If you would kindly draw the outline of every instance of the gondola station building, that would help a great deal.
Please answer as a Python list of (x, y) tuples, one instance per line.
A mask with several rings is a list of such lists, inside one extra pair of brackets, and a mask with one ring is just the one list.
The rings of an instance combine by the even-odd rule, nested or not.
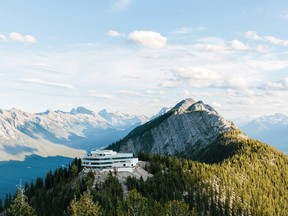
[(87, 153), (83, 155), (82, 156), (82, 167), (85, 169), (93, 169), (107, 171), (107, 170), (126, 171), (132, 172), (134, 167), (136, 166), (138, 162), (138, 158), (134, 158), (132, 153), (118, 153), (114, 151), (110, 150), (90, 150), (92, 151), (87, 151)]

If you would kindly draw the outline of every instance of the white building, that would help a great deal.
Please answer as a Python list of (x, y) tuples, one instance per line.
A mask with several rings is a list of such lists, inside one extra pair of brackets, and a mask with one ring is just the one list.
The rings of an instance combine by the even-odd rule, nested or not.
[(82, 166), (85, 168), (95, 169), (106, 170), (111, 170), (124, 171), (128, 171), (132, 172), (133, 171), (133, 167), (137, 165), (138, 161), (138, 158), (134, 158), (132, 153), (118, 153), (114, 151), (110, 150), (91, 150), (93, 151), (88, 151), (86, 154), (82, 155)]

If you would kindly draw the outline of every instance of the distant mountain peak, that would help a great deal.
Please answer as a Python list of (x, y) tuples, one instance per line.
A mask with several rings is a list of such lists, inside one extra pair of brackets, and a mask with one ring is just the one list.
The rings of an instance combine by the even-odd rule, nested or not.
[(112, 112), (106, 109), (104, 109), (100, 111), (99, 110), (98, 115), (99, 115), (112, 125), (114, 126), (118, 126), (126, 128), (144, 123), (148, 121), (148, 119), (146, 116), (142, 116), (132, 115), (126, 114), (118, 111), (114, 112)]
[(99, 111), (98, 114), (103, 117), (105, 115), (111, 114), (112, 112), (107, 109), (103, 109)]
[(164, 108), (160, 108), (162, 109), (156, 114), (152, 116), (150, 120), (152, 120), (166, 113), (171, 110), (171, 107), (162, 107)]
[(75, 109), (74, 107), (70, 112), (70, 114), (76, 115), (77, 114), (84, 114), (93, 115), (94, 113), (94, 112), (85, 108), (85, 107), (80, 106)]
[(48, 115), (54, 112), (55, 111), (53, 111), (49, 109), (47, 109), (47, 110), (41, 113), (37, 113), (38, 116), (38, 114), (41, 115)]
[(266, 115), (259, 118), (255, 119), (256, 122), (268, 122), (272, 124), (288, 124), (288, 116), (284, 115), (286, 114), (278, 113), (276, 113), (272, 115)]

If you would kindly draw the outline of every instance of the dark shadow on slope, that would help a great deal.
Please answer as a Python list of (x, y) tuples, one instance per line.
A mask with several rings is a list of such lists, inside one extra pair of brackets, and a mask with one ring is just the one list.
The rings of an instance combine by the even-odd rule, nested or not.
[(36, 149), (30, 147), (24, 146), (16, 146), (4, 145), (3, 147), (4, 152), (8, 152), (10, 154), (16, 156), (14, 155), (19, 155), (21, 153), (25, 152), (30, 153), (36, 150)]
[(199, 151), (198, 155), (191, 158), (200, 162), (203, 162), (211, 164), (214, 163), (219, 163), (225, 160), (230, 158), (236, 154), (239, 150), (242, 144), (235, 142), (232, 141), (227, 144), (223, 144), (221, 141), (217, 140), (217, 141), (207, 146)]
[(192, 160), (211, 164), (216, 163), (220, 163), (227, 159), (231, 158), (241, 150), (245, 144), (244, 144), (242, 139), (238, 137), (238, 134), (242, 132), (239, 131), (234, 129), (234, 130), (229, 131), (219, 135), (217, 139), (213, 142), (212, 143), (205, 146), (200, 142), (195, 143), (197, 144), (191, 145), (187, 145), (187, 146), (184, 152), (180, 153), (176, 153), (175, 156), (183, 158), (191, 159)]
[(110, 144), (119, 140), (126, 136), (129, 132), (139, 125), (139, 124), (134, 125), (128, 128), (122, 130), (111, 128), (104, 129), (100, 128), (96, 128), (90, 124), (86, 123), (82, 123), (80, 127), (85, 128), (83, 131), (83, 137), (73, 133), (70, 133), (67, 139), (63, 138), (56, 137), (56, 135), (37, 123), (26, 123), (25, 125), (17, 128), (21, 132), (34, 139), (38, 140), (41, 138), (49, 141), (53, 143), (60, 144), (70, 147), (78, 149), (84, 149), (84, 150), (92, 148), (98, 148), (105, 147)]
[(40, 137), (53, 143), (59, 144), (63, 144), (69, 140), (67, 140), (58, 138), (52, 133), (40, 125), (36, 123), (28, 123), (30, 124), (25, 123), (24, 126), (18, 127), (16, 128), (20, 131), (25, 134), (34, 139), (39, 140)]

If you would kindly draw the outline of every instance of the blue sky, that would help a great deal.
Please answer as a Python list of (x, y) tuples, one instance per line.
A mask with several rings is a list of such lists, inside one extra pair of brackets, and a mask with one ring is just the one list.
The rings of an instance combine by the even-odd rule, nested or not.
[(71, 0), (52, 1), (44, 0), (10, 0), (1, 2), (0, 13), (0, 107), (4, 109), (18, 108), (28, 112), (40, 112), (47, 109), (67, 111), (74, 107), (83, 106), (95, 111), (105, 108), (115, 111), (138, 114), (152, 115), (165, 106), (171, 106), (184, 98), (191, 97), (197, 100), (201, 100), (213, 106), (227, 118), (233, 119), (245, 116), (253, 117), (278, 112), (288, 114), (288, 5), (286, 1), (249, 0), (235, 1), (221, 0), (217, 1), (209, 0), (198, 1), (190, 0), (168, 1), (132, 0), (81, 1)]

